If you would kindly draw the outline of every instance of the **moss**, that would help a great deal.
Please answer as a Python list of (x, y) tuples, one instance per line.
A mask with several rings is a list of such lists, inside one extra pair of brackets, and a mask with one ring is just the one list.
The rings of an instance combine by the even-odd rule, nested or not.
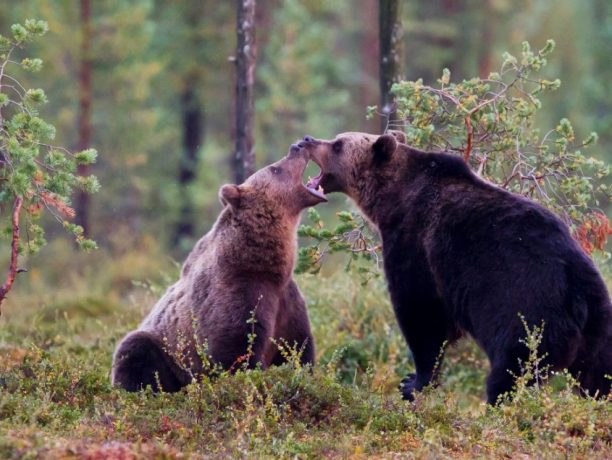
[[(514, 400), (494, 409), (485, 405), (481, 396), (488, 364), (480, 351), (468, 340), (448, 350), (439, 387), (426, 389), (412, 404), (402, 401), (396, 388), (402, 376), (413, 368), (395, 321), (382, 282), (374, 281), (365, 289), (349, 274), (339, 272), (327, 277), (300, 276), (298, 281), (307, 296), (318, 352), (318, 363), (313, 369), (301, 367), (294, 358), (288, 366), (222, 375), (212, 379), (204, 378), (177, 394), (128, 393), (111, 388), (109, 380), (111, 357), (117, 339), (136, 323), (146, 306), (139, 303), (144, 299), (155, 300), (142, 287), (132, 286), (135, 304), (114, 292), (112, 278), (91, 273), (70, 282), (79, 287), (98, 281), (122, 307), (96, 294), (99, 304), (85, 305), (85, 289), (76, 289), (74, 302), (52, 307), (58, 310), (69, 307), (69, 317), (41, 314), (36, 292), (12, 298), (7, 310), (23, 299), (19, 315), (3, 321), (0, 336), (0, 458), (68, 458), (94, 456), (148, 458), (248, 457), (291, 458), (402, 456), (421, 458), (466, 458), (516, 456), (555, 458), (561, 457), (612, 458), (612, 402), (578, 397), (570, 377), (558, 374), (551, 384), (537, 388), (520, 386)], [(154, 272), (149, 279), (165, 279)]]

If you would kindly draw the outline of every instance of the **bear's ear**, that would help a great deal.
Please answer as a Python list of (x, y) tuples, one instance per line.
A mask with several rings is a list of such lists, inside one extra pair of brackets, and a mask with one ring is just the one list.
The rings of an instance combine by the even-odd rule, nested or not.
[(219, 192), (219, 198), (221, 202), (225, 206), (229, 204), (236, 209), (240, 204), (241, 197), (242, 193), (240, 186), (233, 184), (227, 184), (222, 186)]
[(397, 141), (395, 137), (391, 134), (382, 134), (376, 141), (373, 145), (372, 149), (374, 156), (374, 161), (377, 163), (382, 163), (389, 160), (397, 148)]
[(403, 131), (395, 130), (388, 130), (387, 133), (393, 135), (399, 144), (400, 143), (406, 144), (407, 140), (406, 135)]

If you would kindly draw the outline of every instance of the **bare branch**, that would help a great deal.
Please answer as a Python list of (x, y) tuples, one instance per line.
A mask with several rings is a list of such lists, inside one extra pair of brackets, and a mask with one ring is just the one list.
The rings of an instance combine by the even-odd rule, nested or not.
[(18, 262), (19, 236), (20, 232), (19, 221), (20, 214), (23, 202), (23, 198), (18, 196), (15, 199), (13, 207), (12, 220), (12, 233), (11, 252), (11, 256), (8, 274), (5, 282), (0, 289), (0, 308), (6, 296), (12, 287), (16, 276), (19, 270), (17, 266)]
[(464, 153), (464, 160), (467, 162), (470, 156), (472, 148), (472, 142), (473, 130), (471, 122), (471, 114), (469, 114), (465, 117), (466, 133), (467, 133), (466, 140), (466, 147)]

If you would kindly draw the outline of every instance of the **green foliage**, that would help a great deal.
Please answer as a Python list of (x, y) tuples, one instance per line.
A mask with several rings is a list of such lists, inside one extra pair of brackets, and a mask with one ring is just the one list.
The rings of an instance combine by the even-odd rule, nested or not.
[[(533, 76), (547, 64), (547, 57), (554, 49), (554, 41), (548, 40), (543, 48), (534, 52), (526, 41), (519, 57), (504, 52), (501, 70), (484, 79), (474, 78), (457, 83), (451, 81), (451, 72), (445, 68), (436, 88), (424, 85), (422, 80), (398, 82), (393, 87), (400, 123), (388, 127), (405, 130), (408, 144), (428, 150), (455, 152), (462, 155), (480, 176), (513, 192), (522, 194), (540, 202), (558, 214), (569, 226), (575, 237), (587, 252), (603, 251), (608, 236), (612, 231), (605, 215), (598, 207), (600, 198), (609, 199), (611, 192), (607, 184), (612, 170), (604, 161), (583, 155), (583, 150), (597, 142), (598, 136), (593, 131), (582, 141), (577, 141), (573, 126), (567, 118), (560, 120), (557, 126), (541, 135), (536, 125), (536, 116), (541, 106), (540, 93), (560, 88), (560, 79), (550, 80)], [(338, 213), (342, 223), (333, 230), (326, 229), (315, 211), (310, 211), (311, 224), (300, 227), (299, 235), (308, 238), (314, 243), (300, 249), (296, 272), (319, 272), (325, 252), (348, 252), (353, 260), (360, 258), (379, 262), (377, 238), (363, 235), (365, 224), (361, 217), (348, 213)], [(375, 273), (362, 265), (358, 271)], [(371, 117), (377, 108), (369, 106), (368, 113)]]
[(268, 31), (258, 32), (258, 42), (262, 34), (267, 41), (264, 47), (258, 47), (257, 83), (260, 90), (255, 102), (258, 135), (257, 152), (266, 162), (274, 161), (287, 151), (287, 136), (302, 136), (308, 132), (316, 132), (320, 138), (332, 136), (348, 125), (354, 115), (347, 108), (351, 103), (349, 90), (354, 83), (356, 70), (352, 65), (351, 60), (337, 52), (335, 41), (337, 23), (347, 19), (349, 7), (341, 2), (323, 2), (316, 0), (287, 0), (270, 12), (269, 27), (276, 32), (267, 37)]
[[(198, 230), (206, 230), (218, 215), (217, 187), (229, 179), (226, 157), (231, 150), (230, 128), (233, 92), (233, 66), (226, 61), (233, 51), (235, 28), (232, 2), (92, 1), (93, 110), (94, 144), (106, 153), (96, 170), (106, 189), (94, 202), (94, 228), (106, 244), (94, 254), (75, 252), (66, 241), (56, 240), (31, 259), (31, 270), (11, 296), (0, 333), (0, 458), (168, 458), (211, 457), (350, 458), (413, 456), (417, 458), (612, 457), (611, 402), (579, 398), (566, 375), (546, 385), (524, 387), (513, 402), (494, 409), (481, 404), (487, 358), (470, 342), (447, 350), (440, 388), (428, 389), (413, 405), (400, 401), (396, 386), (411, 364), (380, 277), (361, 289), (359, 277), (341, 271), (327, 276), (300, 275), (297, 279), (307, 299), (318, 352), (315, 369), (301, 368), (293, 358), (286, 367), (202, 379), (177, 395), (128, 394), (111, 388), (108, 380), (112, 351), (121, 335), (134, 327), (177, 274), (177, 266), (162, 276), (157, 271), (170, 263), (160, 242), (177, 209), (176, 173), (181, 131), (178, 96), (186, 78), (199, 78), (199, 98), (205, 112), (206, 128), (197, 180), (191, 191), (198, 207)], [(513, 40), (535, 40), (555, 34), (559, 55), (539, 78), (551, 90), (561, 67), (564, 83), (538, 112), (537, 127), (560, 124), (554, 139), (599, 130), (601, 142), (591, 150), (609, 158), (610, 119), (609, 1), (492, 1), (495, 17), (488, 17), (481, 3), (411, 0), (405, 3), (407, 76), (433, 82), (444, 66), (443, 82), (446, 86), (474, 74), (482, 45), (508, 48)], [(291, 140), (306, 133), (325, 138), (344, 130), (372, 130), (363, 123), (363, 107), (374, 103), (376, 82), (365, 29), (376, 26), (376, 19), (351, 2), (261, 0), (262, 26), (258, 28), (257, 109), (257, 155), (262, 163), (282, 156)], [(4, 25), (35, 14), (47, 18), (51, 30), (42, 41), (28, 43), (45, 62), (29, 57), (14, 59), (19, 81), (27, 88), (43, 86), (51, 97), (44, 118), (57, 127), (55, 143), (73, 146), (76, 138), (76, 65), (79, 54), (78, 10), (72, 1), (23, 0), (0, 5)], [(305, 235), (326, 256), (332, 245), (347, 248), (344, 235), (359, 229), (360, 217), (336, 235), (332, 227), (348, 224), (340, 217), (324, 232), (331, 206), (318, 208), (324, 217), (308, 223)], [(92, 160), (90, 153), (67, 158), (63, 150), (42, 150), (52, 167), (73, 173), (77, 162)], [(28, 228), (29, 244), (44, 245), (41, 221)], [(68, 197), (64, 174), (50, 179), (50, 188)], [(479, 30), (486, 21), (498, 30), (490, 43), (482, 41)], [(15, 112), (6, 89), (0, 93), (2, 114)], [(14, 178), (15, 188), (29, 189), (28, 171)], [(26, 102), (38, 111), (45, 94), (33, 93)], [(29, 121), (38, 135), (54, 135), (48, 126)], [(348, 251), (351, 266), (374, 264)], [(3, 219), (9, 191), (1, 186)], [(493, 177), (488, 159), (482, 174)], [(566, 116), (573, 124), (550, 122)], [(0, 48), (15, 37), (0, 37)], [(13, 144), (19, 156), (29, 155)], [(477, 145), (471, 159), (479, 158)]]
[(593, 11), (591, 15), (592, 25), (583, 33), (589, 45), (581, 57), (589, 59), (586, 75), (580, 81), (580, 85), (587, 89), (586, 97), (584, 97), (584, 105), (587, 109), (586, 122), (601, 134), (601, 141), (599, 145), (600, 158), (610, 158), (610, 142), (612, 142), (612, 93), (609, 89), (609, 82), (612, 77), (612, 62), (609, 58), (609, 49), (608, 45), (612, 39), (612, 4), (604, 0), (593, 0)]
[[(508, 395), (500, 395), (501, 407), (494, 409), (515, 426), (522, 438), (531, 443), (539, 439), (548, 442), (558, 442), (576, 449), (580, 449), (590, 445), (599, 436), (610, 437), (610, 428), (599, 424), (597, 416), (582, 404), (577, 405), (572, 403), (576, 395), (581, 393), (579, 382), (566, 370), (552, 372), (549, 365), (544, 364), (546, 356), (539, 353), (539, 348), (542, 342), (545, 324), (529, 326), (521, 316), (526, 335), (521, 341), (528, 350), (528, 358), (521, 366), (521, 373), (517, 375), (513, 391)], [(559, 409), (564, 405), (573, 405), (569, 413)]]
[[(118, 232), (136, 232), (137, 227), (143, 220), (151, 233), (163, 238), (162, 225), (170, 225), (177, 196), (164, 197), (174, 189), (176, 157), (180, 142), (180, 128), (171, 124), (173, 93), (166, 98), (167, 88), (173, 88), (170, 72), (172, 64), (153, 42), (156, 36), (168, 37), (168, 31), (153, 20), (153, 13), (165, 14), (152, 0), (114, 0), (110, 2), (91, 2), (91, 41), (88, 53), (92, 67), (91, 121), (92, 125), (91, 144), (105, 154), (90, 169), (104, 186), (104, 193), (97, 194), (89, 200), (89, 235), (101, 244), (108, 244)], [(44, 70), (38, 73), (26, 72), (21, 68), (14, 76), (26, 87), (43, 87), (50, 98), (44, 109), (45, 120), (57, 127), (54, 143), (71, 149), (79, 143), (79, 92), (77, 88), (81, 58), (81, 33), (79, 8), (70, 0), (58, 0), (51, 3), (45, 0), (28, 0), (14, 3), (2, 11), (6, 20), (16, 22), (28, 17), (44, 17), (50, 27), (43, 40), (36, 40), (28, 45), (29, 53), (44, 59)], [(163, 70), (166, 74), (159, 80), (160, 88), (154, 87), (155, 80)], [(190, 53), (182, 47), (182, 52), (174, 55), (183, 56)], [(92, 185), (86, 181), (83, 186)]]
[[(42, 59), (25, 57), (19, 62), (13, 61), (12, 56), (22, 50), (24, 44), (44, 35), (48, 31), (47, 22), (28, 19), (22, 24), (16, 24), (11, 27), (12, 37), (0, 36), (0, 127), (0, 207), (9, 208), (21, 197), (27, 222), (27, 238), (20, 234), (24, 249), (30, 253), (37, 252), (45, 244), (44, 227), (37, 223), (44, 207), (71, 232), (75, 235), (77, 243), (85, 250), (95, 249), (95, 242), (83, 237), (81, 228), (69, 223), (65, 219), (74, 217), (74, 212), (69, 205), (73, 190), (78, 187), (90, 193), (97, 192), (99, 185), (95, 176), (81, 177), (76, 174), (77, 164), (90, 164), (96, 161), (96, 151), (92, 149), (74, 154), (62, 148), (56, 148), (49, 144), (55, 139), (55, 128), (40, 117), (39, 108), (48, 102), (45, 92), (39, 88), (26, 89), (9, 71), (15, 66), (29, 72), (38, 72), (42, 67)], [(11, 213), (5, 213), (3, 225), (9, 223)], [(10, 236), (15, 230), (11, 228), (5, 235)]]
[[(91, 233), (102, 244), (109, 244), (117, 232), (147, 233), (165, 241), (178, 216), (181, 197), (176, 182), (182, 140), (181, 93), (186, 81), (197, 80), (197, 99), (204, 114), (204, 131), (195, 180), (188, 192), (194, 203), (196, 235), (206, 231), (218, 214), (217, 188), (231, 179), (227, 158), (232, 148), (234, 64), (227, 59), (234, 54), (235, 34), (234, 3), (213, 1), (155, 2), (151, 0), (92, 2), (92, 101), (93, 143), (105, 157), (93, 168), (105, 190), (91, 199)], [(403, 71), (410, 81), (421, 77), (431, 85), (446, 66), (455, 82), (476, 74), (480, 57), (489, 43), (492, 68), (498, 67), (500, 51), (520, 46), (521, 39), (542, 44), (548, 36), (556, 39), (555, 55), (540, 77), (554, 82), (558, 73), (563, 79), (562, 91), (549, 92), (537, 119), (538, 127), (555, 126), (560, 118), (569, 118), (579, 138), (593, 130), (599, 132), (599, 143), (589, 148), (588, 153), (609, 161), (610, 143), (609, 59), (609, 2), (602, 0), (551, 2), (547, 0), (492, 0), (492, 16), (477, 1), (454, 4), (440, 0), (406, 0), (403, 6), (405, 63)], [(364, 107), (378, 103), (375, 15), (348, 2), (261, 0), (257, 38), (255, 146), (259, 166), (285, 155), (289, 143), (306, 134), (327, 138), (345, 130), (376, 132), (379, 123), (364, 120)], [(27, 43), (30, 53), (45, 60), (44, 72), (31, 73), (19, 68), (18, 80), (28, 88), (43, 87), (50, 100), (44, 111), (44, 119), (56, 127), (55, 144), (75, 147), (78, 134), (76, 83), (80, 50), (79, 11), (70, 0), (4, 2), (0, 8), (5, 26), (29, 17), (45, 17), (50, 30), (43, 39)], [(485, 24), (495, 25), (491, 42), (482, 41), (481, 30)], [(334, 203), (320, 210), (327, 222)], [(609, 205), (602, 198), (600, 207), (607, 213)]]
[(560, 88), (560, 79), (551, 80), (536, 76), (547, 63), (547, 56), (554, 50), (555, 42), (549, 39), (542, 49), (534, 52), (526, 41), (519, 56), (504, 52), (500, 71), (491, 73), (488, 78), (475, 78), (452, 83), (450, 72), (445, 68), (437, 87), (427, 86), (422, 80), (401, 82), (393, 86), (401, 125), (392, 127), (405, 129), (409, 144), (429, 150), (442, 150), (455, 152), (464, 156), (480, 176), (509, 190), (535, 199), (554, 211), (568, 224), (585, 248), (603, 250), (608, 230), (590, 240), (580, 238), (579, 230), (591, 221), (594, 214), (603, 215), (598, 207), (600, 198), (609, 199), (610, 192), (606, 183), (611, 173), (610, 167), (602, 161), (584, 154), (583, 150), (597, 141), (597, 133), (591, 133), (583, 140), (578, 139), (569, 120), (564, 118), (553, 128), (541, 133), (536, 126), (536, 116), (542, 105), (540, 94)]
[[(376, 238), (361, 215), (346, 211), (336, 213), (339, 223), (333, 230), (326, 228), (318, 211), (314, 208), (309, 208), (307, 213), (311, 224), (302, 224), (298, 230), (298, 236), (311, 239), (315, 242), (308, 246), (300, 247), (298, 251), (298, 258), (295, 270), (296, 273), (318, 273), (321, 268), (325, 255), (340, 252), (348, 253), (349, 257), (346, 266), (346, 270), (354, 269), (361, 277), (363, 284), (367, 283), (371, 278), (380, 276), (379, 264), (380, 258), (380, 246), (376, 243)], [(371, 262), (376, 262), (373, 268)]]
[[(144, 277), (154, 276), (149, 265), (144, 273), (134, 268), (147, 262), (137, 250), (118, 261), (109, 257), (102, 248), (95, 256), (105, 258), (97, 269), (69, 288), (63, 301), (53, 302), (41, 312), (37, 293), (18, 295), (23, 308), (6, 314), (20, 315), (20, 321), (11, 320), (0, 332), (0, 455), (4, 458), (57, 458), (74, 456), (159, 458), (220, 457), (331, 458), (406, 456), (434, 458), (525, 456), (543, 458), (573, 457), (610, 458), (612, 441), (609, 425), (612, 407), (609, 400), (599, 401), (577, 395), (571, 379), (561, 373), (552, 384), (520, 387), (513, 401), (494, 408), (485, 405), (481, 396), (487, 368), (486, 360), (473, 343), (464, 342), (447, 350), (439, 388), (429, 388), (412, 403), (402, 401), (396, 388), (407, 366), (405, 346), (386, 298), (384, 283), (376, 281), (362, 290), (352, 275), (340, 272), (329, 278), (300, 275), (297, 279), (307, 298), (318, 352), (315, 368), (299, 364), (300, 350), (281, 342), (277, 344), (289, 362), (285, 366), (246, 371), (238, 367), (235, 373), (217, 372), (214, 377), (202, 376), (179, 393), (153, 395), (150, 391), (134, 394), (111, 388), (108, 376), (114, 347), (123, 334), (138, 324), (144, 299), (140, 288), (124, 287), (118, 277), (108, 276), (119, 264), (124, 276), (134, 273)], [(70, 263), (74, 257), (91, 258), (94, 254), (72, 253), (54, 245), (47, 264)], [(123, 304), (113, 304), (103, 300), (119, 290)], [(536, 361), (529, 359), (520, 378), (528, 379)], [(538, 332), (524, 341), (537, 352)], [(172, 282), (177, 272), (171, 267), (165, 284)]]

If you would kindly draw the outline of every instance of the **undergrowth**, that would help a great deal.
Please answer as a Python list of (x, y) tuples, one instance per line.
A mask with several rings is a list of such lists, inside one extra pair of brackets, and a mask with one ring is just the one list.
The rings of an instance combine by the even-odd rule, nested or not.
[[(488, 365), (484, 356), (470, 340), (461, 342), (447, 350), (438, 388), (427, 388), (412, 404), (401, 400), (397, 388), (402, 377), (414, 368), (392, 313), (382, 279), (374, 279), (364, 288), (359, 277), (340, 271), (327, 277), (303, 275), (296, 278), (307, 299), (317, 350), (317, 364), (312, 368), (299, 365), (299, 350), (284, 347), (289, 364), (264, 371), (239, 369), (235, 374), (221, 373), (213, 379), (202, 377), (178, 394), (129, 393), (111, 388), (109, 377), (112, 353), (118, 340), (137, 325), (160, 291), (172, 278), (159, 272), (177, 273), (172, 262), (141, 266), (139, 254), (124, 254), (125, 273), (115, 267), (111, 275), (103, 263), (100, 270), (55, 285), (52, 299), (44, 302), (38, 289), (52, 289), (43, 279), (27, 293), (18, 289), (7, 303), (7, 318), (2, 316), (0, 334), (0, 458), (225, 458), (230, 457), (285, 458), (366, 458), (373, 457), (443, 458), (526, 457), (549, 458), (610, 458), (612, 454), (612, 403), (579, 396), (573, 379), (563, 372), (552, 376), (547, 384), (529, 385), (541, 370), (537, 361), (538, 329), (527, 330), (525, 345), (533, 352), (517, 381), (514, 397), (493, 408), (484, 404), (484, 383)], [(124, 278), (138, 270), (140, 282), (127, 286)], [(69, 263), (58, 256), (48, 263)]]

